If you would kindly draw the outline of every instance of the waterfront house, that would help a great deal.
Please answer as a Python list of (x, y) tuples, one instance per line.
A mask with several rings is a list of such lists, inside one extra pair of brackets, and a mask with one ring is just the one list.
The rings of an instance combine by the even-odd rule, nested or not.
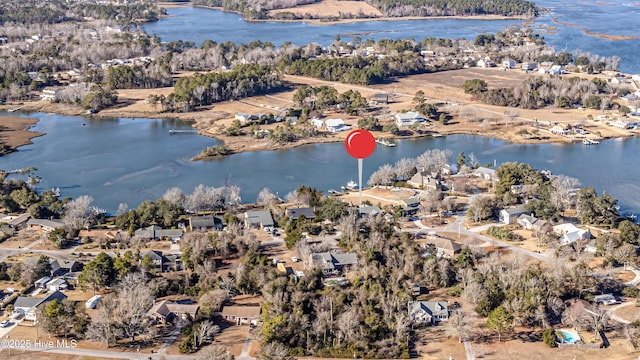
[(41, 100), (46, 101), (50, 101), (52, 102), (57, 100), (57, 96), (61, 89), (53, 88), (42, 89), (42, 93), (40, 96)]
[(567, 136), (569, 133), (569, 128), (567, 127), (562, 126), (558, 125), (554, 125), (549, 131), (553, 134), (564, 136)]
[(257, 325), (260, 319), (261, 307), (256, 305), (248, 305), (244, 306), (238, 305), (232, 305), (228, 306), (224, 306), (221, 314), (223, 318), (227, 321), (235, 323), (237, 325)]
[(358, 208), (359, 212), (359, 217), (375, 216), (376, 215), (380, 213), (381, 213), (381, 209), (377, 206), (363, 205)]
[(521, 64), (521, 68), (524, 72), (525, 71), (535, 70), (537, 67), (537, 63), (535, 62), (524, 62)]
[(324, 129), (328, 130), (328, 131), (333, 133), (350, 130), (351, 128), (349, 125), (345, 124), (343, 120), (338, 118), (339, 119), (328, 119), (324, 121)]
[(182, 230), (178, 229), (164, 229), (156, 225), (153, 225), (148, 227), (135, 230), (134, 236), (149, 240), (169, 238), (173, 241), (181, 240), (180, 239), (182, 236)]
[(512, 224), (516, 222), (519, 216), (526, 213), (527, 211), (523, 208), (525, 207), (521, 205), (513, 208), (504, 209), (500, 210), (499, 215), (499, 221), (505, 224)]
[(441, 321), (447, 321), (449, 315), (447, 302), (442, 301), (438, 302), (430, 301), (408, 301), (408, 314), (412, 323), (417, 324), (435, 325)]
[(626, 129), (630, 129), (631, 127), (629, 122), (626, 122), (621, 120), (617, 120), (615, 121), (610, 123), (611, 126), (621, 129), (626, 130)]
[(311, 253), (309, 260), (309, 264), (313, 267), (320, 267), (325, 274), (336, 274), (342, 272), (347, 271), (357, 264), (357, 257), (355, 253), (322, 252), (324, 253)]
[(256, 210), (254, 211), (249, 211), (245, 212), (245, 218), (244, 223), (247, 228), (259, 228), (270, 227), (274, 226), (274, 222), (269, 210)]
[(474, 170), (474, 175), (480, 177), (484, 178), (485, 180), (489, 180), (493, 181), (498, 180), (497, 174), (495, 169), (492, 169), (484, 167), (478, 167), (478, 168)]
[(3, 219), (3, 221), (6, 221), (7, 225), (12, 228), (19, 229), (23, 228), (27, 223), (30, 218), (30, 214), (28, 213), (24, 213), (13, 217), (9, 216)]
[(189, 227), (191, 231), (207, 231), (215, 229), (216, 230), (223, 230), (223, 220), (221, 217), (213, 215), (205, 215), (203, 216), (193, 216), (189, 217)]
[(24, 319), (30, 321), (37, 322), (37, 310), (43, 306), (54, 300), (62, 301), (68, 297), (66, 295), (58, 291), (55, 291), (44, 297), (29, 297), (19, 296), (16, 300), (14, 304), (14, 310), (24, 314)]
[(410, 112), (402, 113), (396, 113), (394, 116), (395, 121), (397, 126), (401, 127), (405, 126), (409, 126), (412, 125), (417, 122), (424, 122), (425, 118), (417, 112), (409, 111)]
[(439, 180), (439, 175), (428, 171), (425, 171), (417, 173), (410, 179), (406, 182), (410, 185), (421, 189), (436, 190), (441, 190), (442, 188), (441, 184)]
[(591, 239), (591, 234), (589, 230), (580, 229), (571, 223), (563, 223), (565, 224), (554, 225), (553, 228), (554, 233), (560, 237), (560, 245), (568, 245), (573, 243), (579, 240), (584, 240)]
[(313, 208), (308, 207), (306, 208), (294, 208), (286, 209), (285, 213), (287, 217), (291, 220), (298, 220), (298, 218), (303, 217), (306, 219), (315, 219), (315, 215), (314, 210)]
[(64, 223), (60, 220), (54, 219), (50, 220), (46, 219), (32, 219), (34, 218), (28, 220), (27, 225), (30, 228), (35, 228), (43, 230), (47, 232), (50, 232), (56, 229), (64, 227)]

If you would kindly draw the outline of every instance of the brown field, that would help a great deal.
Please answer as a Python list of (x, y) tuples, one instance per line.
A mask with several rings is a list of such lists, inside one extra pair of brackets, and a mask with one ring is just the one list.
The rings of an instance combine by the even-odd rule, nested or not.
[[(371, 188), (369, 189), (363, 189), (362, 194), (363, 201), (366, 200), (370, 201), (374, 205), (382, 207), (389, 205), (398, 205), (399, 201), (414, 196), (415, 191), (410, 189), (403, 189), (399, 191), (391, 191), (390, 189), (380, 188)], [(340, 196), (341, 200), (352, 204), (359, 203), (359, 191), (352, 191)], [(354, 170), (356, 165), (354, 161)]]
[(315, 18), (326, 17), (340, 17), (341, 14), (351, 14), (356, 15), (361, 14), (370, 17), (379, 17), (383, 16), (382, 12), (365, 2), (354, 1), (322, 0), (322, 1), (311, 4), (299, 6), (292, 8), (288, 8), (272, 10), (268, 12), (269, 16), (284, 12), (290, 12), (303, 15), (308, 15)]
[(624, 319), (633, 322), (639, 320), (640, 320), (640, 307), (636, 306), (633, 304), (631, 305), (622, 307), (614, 312), (615, 315), (619, 316)]

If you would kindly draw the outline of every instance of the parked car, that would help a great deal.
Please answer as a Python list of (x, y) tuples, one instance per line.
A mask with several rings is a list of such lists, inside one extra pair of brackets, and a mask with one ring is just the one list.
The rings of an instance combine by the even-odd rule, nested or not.
[(300, 259), (294, 256), (295, 257), (293, 257), (290, 259), (294, 262), (299, 262), (300, 260)]
[(0, 322), (0, 327), (5, 328), (9, 326), (10, 324), (11, 323), (7, 320), (2, 320), (4, 321)]

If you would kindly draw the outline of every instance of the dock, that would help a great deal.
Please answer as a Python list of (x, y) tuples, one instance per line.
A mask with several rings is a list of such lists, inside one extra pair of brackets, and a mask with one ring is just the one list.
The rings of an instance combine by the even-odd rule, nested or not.
[(170, 129), (169, 132), (169, 134), (197, 134), (199, 130), (195, 129)]
[(25, 106), (21, 106), (16, 108), (10, 109), (9, 108), (8, 112), (12, 113), (17, 111), (23, 108)]
[(596, 145), (600, 143), (600, 142), (596, 140), (588, 139), (587, 140), (586, 138), (582, 140), (582, 144), (585, 145)]

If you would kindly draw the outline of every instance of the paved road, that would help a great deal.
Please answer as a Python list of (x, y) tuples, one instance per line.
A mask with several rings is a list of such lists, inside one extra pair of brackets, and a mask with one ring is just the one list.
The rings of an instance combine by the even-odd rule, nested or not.
[[(33, 350), (29, 351), (34, 359), (41, 357), (43, 353), (53, 353), (87, 357), (98, 357), (112, 359), (149, 360), (147, 359), (158, 360), (170, 360), (195, 359), (195, 356), (187, 355), (177, 355), (138, 353), (134, 351), (130, 352), (122, 352), (97, 350), (65, 348), (44, 348), (46, 349)], [(0, 358), (8, 358), (9, 349), (2, 349), (0, 352)], [(17, 350), (13, 349), (11, 352), (15, 354), (23, 350)], [(25, 350), (24, 353), (28, 353)]]

